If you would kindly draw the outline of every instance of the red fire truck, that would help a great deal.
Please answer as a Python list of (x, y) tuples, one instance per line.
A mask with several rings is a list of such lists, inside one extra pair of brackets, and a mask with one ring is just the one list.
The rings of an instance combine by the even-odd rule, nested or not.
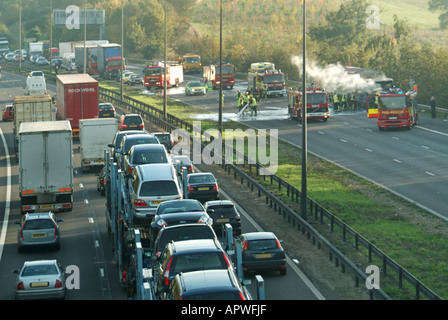
[(274, 63), (266, 62), (262, 62), (258, 63), (252, 63), (248, 75), (248, 85), (252, 93), (258, 100), (261, 95), (263, 83), (268, 86), (267, 96), (283, 96), (287, 94), (286, 90), (286, 86), (285, 77), (281, 70), (276, 70)]
[[(163, 88), (164, 84), (164, 63), (160, 62), (152, 61), (147, 64), (144, 69), (144, 86), (149, 89), (153, 88), (151, 87)], [(166, 71), (166, 78), (167, 86), (174, 86), (178, 87), (183, 81), (183, 70), (182, 65), (175, 63), (167, 62)]]
[[(327, 121), (330, 116), (329, 107), (329, 101), (327, 92), (321, 89), (310, 89), (306, 91), (307, 115), (307, 119), (322, 119), (324, 122)], [(291, 118), (294, 119), (302, 120), (302, 106), (303, 102), (302, 98), (303, 92), (296, 89), (290, 89), (288, 92), (288, 112)]]
[(387, 92), (378, 93), (378, 107), (377, 124), (380, 131), (384, 130), (385, 128), (398, 127), (404, 127), (409, 129), (418, 122), (417, 101), (416, 103), (417, 90), (417, 86), (411, 86), (413, 91), (405, 92), (398, 88), (393, 87)]
[[(220, 75), (220, 64), (205, 66), (203, 68), (203, 79), (205, 84), (210, 82), (213, 89), (217, 89), (220, 85), (221, 78)], [(222, 65), (222, 84), (224, 88), (227, 87), (232, 89), (235, 83), (235, 66), (230, 63), (226, 63)]]

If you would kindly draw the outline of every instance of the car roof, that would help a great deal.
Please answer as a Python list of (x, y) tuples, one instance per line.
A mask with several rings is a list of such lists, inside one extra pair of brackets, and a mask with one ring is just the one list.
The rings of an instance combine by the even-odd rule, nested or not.
[(228, 200), (215, 200), (211, 201), (207, 201), (205, 204), (205, 206), (216, 206), (223, 205), (227, 206), (232, 205), (234, 206), (234, 203), (232, 201)]
[(164, 146), (161, 144), (139, 144), (131, 147), (134, 151), (134, 152), (138, 151), (155, 150), (166, 150)]
[(23, 266), (45, 265), (43, 264), (57, 264), (57, 260), (55, 259), (41, 259), (43, 260), (39, 260), (25, 261)]
[(37, 213), (27, 213), (26, 216), (26, 220), (37, 219), (48, 218), (52, 218), (52, 213), (50, 212), (39, 212)]
[(127, 140), (132, 139), (140, 139), (146, 137), (157, 139), (154, 135), (147, 133), (141, 133), (141, 130), (140, 133), (136, 134), (126, 135), (126, 136), (122, 138)]
[[(174, 221), (179, 221), (179, 224), (191, 223), (195, 223), (196, 222), (204, 215), (204, 211), (190, 211), (188, 212), (180, 212), (172, 213), (160, 214), (156, 216), (155, 217), (155, 221), (159, 221), (161, 219), (168, 223), (172, 223)], [(197, 224), (201, 224), (203, 223), (199, 223)]]
[(241, 235), (243, 237), (248, 240), (253, 240), (270, 239), (275, 239), (277, 238), (274, 233), (270, 232), (251, 232), (249, 233), (245, 233)]
[(229, 270), (223, 269), (217, 269), (213, 270), (204, 270), (192, 271), (185, 273), (180, 273), (179, 276), (181, 282), (184, 290), (189, 294), (194, 294), (194, 291), (200, 292), (201, 291), (208, 291), (206, 292), (232, 290), (238, 287), (236, 280)]
[(167, 163), (156, 163), (152, 164), (147, 164), (139, 165), (136, 167), (141, 176), (141, 182), (148, 181), (158, 180), (162, 179), (165, 180), (168, 174), (172, 179), (176, 179), (176, 178), (173, 172), (173, 168), (171, 164)]
[(192, 252), (203, 251), (223, 251), (219, 243), (216, 239), (195, 239), (193, 240), (188, 240), (176, 242), (170, 242), (170, 245), (174, 247), (174, 253)]
[(131, 113), (127, 114), (123, 114), (122, 117), (132, 117), (130, 116), (135, 117), (142, 117), (138, 114)]

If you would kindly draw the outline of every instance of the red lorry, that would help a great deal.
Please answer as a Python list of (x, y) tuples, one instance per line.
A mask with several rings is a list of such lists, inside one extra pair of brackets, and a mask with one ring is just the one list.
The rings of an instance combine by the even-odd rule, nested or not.
[(377, 125), (380, 131), (384, 130), (385, 128), (402, 127), (409, 129), (418, 123), (418, 117), (416, 97), (417, 95), (417, 86), (413, 86), (411, 91), (405, 92), (397, 87), (390, 88), (388, 92), (379, 93), (378, 98), (378, 108)]
[[(329, 105), (329, 101), (327, 92), (321, 89), (312, 88), (306, 91), (306, 99), (307, 107), (306, 111), (307, 119), (321, 119), (325, 122), (330, 118)], [(288, 113), (292, 119), (302, 120), (303, 93), (296, 89), (290, 89), (288, 92)]]
[(56, 102), (57, 112), (56, 116), (58, 120), (69, 120), (72, 128), (73, 136), (79, 136), (79, 119), (89, 119), (98, 117), (98, 106), (99, 102), (98, 81), (87, 74), (65, 74), (63, 75), (57, 75), (56, 86)]
[[(203, 68), (203, 77), (204, 83), (210, 82), (214, 90), (215, 89), (219, 88), (221, 79), (220, 74), (220, 64), (205, 66)], [(223, 87), (227, 87), (233, 89), (235, 82), (235, 66), (230, 63), (226, 63), (222, 65), (222, 74), (223, 72), (222, 81)]]

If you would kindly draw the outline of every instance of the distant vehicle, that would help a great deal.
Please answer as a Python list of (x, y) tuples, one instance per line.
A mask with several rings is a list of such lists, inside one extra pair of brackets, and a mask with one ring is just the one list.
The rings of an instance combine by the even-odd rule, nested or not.
[(143, 144), (160, 144), (157, 138), (151, 134), (145, 132), (141, 132), (141, 134), (135, 135), (128, 135), (124, 136), (120, 144), (120, 153), (116, 154), (117, 158), (118, 166), (122, 169), (124, 169), (125, 163), (125, 157), (127, 157), (132, 146)]
[(118, 124), (118, 129), (119, 131), (132, 130), (144, 130), (145, 128), (143, 118), (138, 114), (124, 114), (126, 115), (122, 115)]
[(68, 71), (72, 71), (76, 70), (75, 56), (74, 53), (65, 53), (63, 56), (63, 60), (62, 65), (64, 69)]
[(48, 298), (64, 299), (66, 294), (65, 271), (61, 264), (57, 260), (53, 259), (54, 260), (45, 260), (25, 261), (21, 268), (14, 271), (17, 275), (15, 286), (15, 299), (19, 300), (26, 299), (39, 299)]
[(45, 77), (44, 72), (42, 71), (31, 71), (30, 74), (31, 77)]
[(152, 134), (156, 136), (160, 142), (160, 143), (164, 145), (167, 151), (170, 152), (171, 150), (174, 145), (174, 141), (172, 135), (168, 132), (152, 132)]
[(170, 163), (170, 159), (166, 150), (164, 146), (160, 144), (139, 144), (131, 147), (127, 155), (124, 156), (124, 174), (129, 177), (131, 176), (133, 168), (138, 165), (156, 163)]
[(228, 200), (215, 200), (213, 201), (209, 201), (204, 204), (205, 209), (209, 215), (213, 220), (213, 227), (216, 232), (221, 232), (223, 225), (229, 223), (232, 227), (234, 235), (240, 235), (242, 231), (241, 217), (235, 205), (232, 201)]
[(128, 81), (127, 83), (132, 86), (133, 85), (143, 85), (144, 83), (144, 78), (142, 76), (135, 74), (131, 74), (129, 77)]
[(45, 95), (47, 94), (47, 90), (45, 77), (41, 76), (28, 76), (26, 80), (26, 84), (25, 88), (24, 95)]
[(60, 230), (59, 223), (64, 221), (64, 219), (58, 219), (53, 212), (41, 212), (39, 213), (27, 213), (23, 215), (20, 220), (15, 223), (19, 225), (17, 236), (19, 252), (25, 248), (40, 246), (53, 246), (57, 251), (60, 247)]
[(5, 121), (13, 121), (14, 119), (14, 106), (12, 105), (7, 105), (4, 110), (2, 120)]
[(286, 275), (286, 262), (285, 253), (279, 241), (273, 232), (252, 232), (250, 233), (241, 234), (239, 240), (242, 244), (242, 265), (245, 272), (261, 270), (279, 270), (281, 275)]
[(51, 59), (50, 63), (52, 67), (57, 67), (55, 66), (61, 67), (62, 65), (62, 58), (58, 57), (56, 58)]
[(8, 61), (13, 61), (15, 54), (14, 52), (9, 52), (11, 53), (7, 53), (5, 56), (5, 60)]
[(171, 161), (173, 165), (176, 169), (179, 175), (182, 175), (183, 171), (182, 168), (186, 166), (187, 172), (188, 174), (193, 173), (194, 173), (194, 167), (192, 162), (188, 156), (184, 155), (172, 155), (171, 157)]
[(23, 60), (25, 60), (23, 56), (19, 57), (19, 54), (15, 54), (13, 58), (14, 63), (15, 62), (19, 62), (19, 60), (23, 62), (25, 61)]
[(98, 117), (101, 118), (105, 118), (110, 117), (115, 118), (116, 116), (116, 111), (114, 106), (110, 103), (99, 103), (99, 110)]
[[(124, 71), (123, 74), (123, 83), (125, 84), (129, 81), (129, 77), (134, 74), (135, 74), (134, 72), (130, 71)], [(117, 77), (117, 81), (120, 82), (121, 82), (121, 77), (119, 74)]]
[(189, 199), (196, 199), (202, 201), (219, 200), (219, 188), (218, 183), (216, 179), (212, 173), (205, 173), (194, 173), (188, 174), (187, 179), (187, 194)]
[(49, 61), (44, 57), (40, 57), (36, 59), (35, 62), (36, 65), (44, 66), (48, 66), (49, 65)]
[(185, 89), (185, 93), (187, 96), (192, 95), (205, 95), (206, 93), (206, 89), (203, 83), (199, 81), (189, 81), (186, 85)]
[[(121, 49), (121, 44), (116, 44), (109, 43), (107, 44), (99, 44), (97, 52), (98, 72), (100, 76), (105, 79), (116, 79), (121, 69), (122, 64)], [(123, 68), (126, 69), (125, 62), (123, 58)]]
[[(112, 149), (111, 153), (115, 162), (117, 161), (117, 154), (121, 153), (120, 145), (122, 140), (125, 135), (139, 134), (143, 133), (142, 132), (141, 130), (130, 130), (126, 131), (117, 131), (113, 139), (112, 143), (107, 145)], [(146, 133), (146, 131), (142, 131), (145, 133)]]

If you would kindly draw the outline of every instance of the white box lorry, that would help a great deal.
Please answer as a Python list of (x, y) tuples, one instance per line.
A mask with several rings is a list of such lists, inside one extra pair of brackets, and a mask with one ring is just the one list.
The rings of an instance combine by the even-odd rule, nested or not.
[(73, 206), (73, 166), (72, 131), (69, 120), (61, 121), (25, 122), (20, 124), (19, 135), (19, 194), (21, 201), (21, 213), (40, 211), (71, 211)]
[(35, 95), (31, 96), (16, 96), (13, 103), (14, 107), (14, 144), (15, 148), (16, 158), (18, 161), (18, 149), (19, 127), (22, 122), (32, 122), (51, 121), (55, 120), (55, 110), (53, 106), (52, 98), (48, 95)]
[(81, 161), (81, 166), (82, 172), (86, 172), (95, 166), (105, 166), (105, 151), (109, 150), (108, 144), (112, 141), (117, 130), (117, 120), (114, 118), (95, 118), (91, 119), (79, 119), (79, 138)]

